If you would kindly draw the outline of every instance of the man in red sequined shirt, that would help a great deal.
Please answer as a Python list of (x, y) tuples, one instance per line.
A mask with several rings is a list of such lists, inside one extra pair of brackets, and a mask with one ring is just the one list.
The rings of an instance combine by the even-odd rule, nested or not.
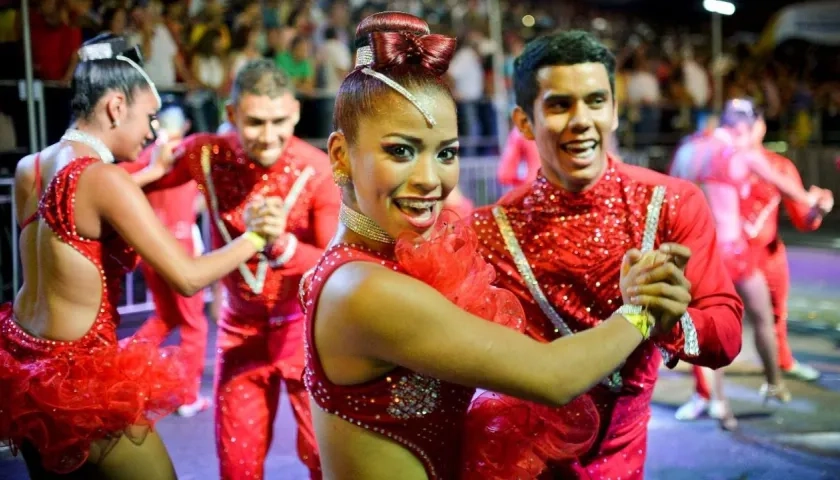
[[(289, 79), (269, 61), (259, 60), (247, 64), (235, 77), (228, 114), (235, 131), (225, 135), (199, 134), (189, 137), (174, 150), (174, 169), (147, 188), (159, 190), (196, 179), (205, 196), (213, 226), (211, 238), (214, 250), (243, 232), (243, 210), (251, 199), (264, 197), (266, 221), (283, 231), (274, 243), (224, 279), (224, 296), (218, 328), (215, 392), (217, 448), (223, 480), (263, 479), (264, 459), (270, 443), (282, 380), (285, 384), (298, 424), (298, 454), (316, 479), (321, 476), (308, 399), (302, 382), (303, 356), (303, 320), (297, 293), (302, 274), (314, 266), (337, 229), (340, 198), (326, 154), (292, 135), (300, 114)], [(169, 161), (164, 159), (135, 174), (140, 184), (155, 178)]]
[[(633, 303), (648, 305), (661, 321), (655, 335), (628, 358), (625, 366), (588, 392), (602, 414), (599, 440), (586, 455), (572, 463), (553, 465), (552, 478), (643, 478), (650, 404), (662, 357), (670, 368), (682, 360), (718, 368), (730, 363), (740, 351), (742, 304), (716, 250), (714, 223), (702, 193), (695, 185), (621, 162), (607, 152), (609, 137), (618, 125), (614, 93), (615, 58), (605, 47), (587, 32), (573, 31), (538, 38), (530, 43), (516, 62), (514, 80), (517, 104), (512, 120), (526, 138), (535, 140), (543, 168), (536, 180), (509, 193), (495, 206), (479, 209), (471, 219), (481, 239), (485, 258), (497, 268), (499, 285), (516, 293), (526, 310), (528, 335), (544, 341), (590, 329), (623, 305), (618, 286), (620, 265), (627, 251), (636, 248), (646, 251), (657, 247), (674, 258), (667, 268), (657, 270), (654, 286), (637, 287)], [(653, 304), (647, 295), (655, 291), (669, 297), (679, 289), (689, 289), (693, 299), (687, 310), (668, 300)]]
[[(792, 223), (799, 231), (808, 232), (817, 230), (821, 224), (823, 217), (833, 209), (834, 201), (832, 191), (811, 185), (809, 191), (816, 195), (819, 200), (812, 206), (796, 202), (788, 197), (783, 197), (775, 186), (753, 175), (749, 199), (741, 203), (746, 232), (752, 243), (762, 251), (758, 264), (768, 282), (770, 290), (774, 313), (779, 365), (783, 372), (795, 378), (808, 381), (816, 380), (819, 376), (819, 371), (810, 366), (796, 361), (792, 354), (787, 338), (787, 300), (789, 288), (789, 272), (785, 246), (778, 234), (779, 206), (782, 203)], [(759, 118), (756, 124), (755, 147), (761, 149), (771, 166), (778, 172), (795, 183), (799, 188), (804, 188), (800, 174), (792, 161), (781, 155), (763, 147), (763, 140), (767, 129), (763, 118)]]

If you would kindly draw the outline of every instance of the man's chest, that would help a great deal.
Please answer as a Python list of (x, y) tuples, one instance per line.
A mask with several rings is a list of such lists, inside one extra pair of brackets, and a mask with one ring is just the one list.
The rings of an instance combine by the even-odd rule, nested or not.
[(229, 229), (243, 231), (245, 227), (245, 212), (249, 204), (268, 198), (278, 199), (286, 216), (287, 230), (294, 232), (310, 230), (310, 212), (313, 199), (311, 184), (314, 171), (311, 167), (300, 167), (289, 165), (269, 171), (261, 171), (250, 164), (241, 165), (234, 163), (218, 163), (210, 166), (209, 170), (204, 166), (201, 187), (212, 215)]

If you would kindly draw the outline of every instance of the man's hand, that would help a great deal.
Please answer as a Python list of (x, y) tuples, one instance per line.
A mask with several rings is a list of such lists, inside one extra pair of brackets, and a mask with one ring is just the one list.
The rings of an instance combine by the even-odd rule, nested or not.
[(245, 220), (248, 230), (254, 231), (265, 237), (269, 244), (273, 243), (286, 232), (286, 225), (288, 213), (282, 198), (276, 197), (262, 197), (258, 196), (251, 201), (246, 208), (245, 215)]
[(810, 186), (809, 193), (813, 194), (817, 199), (815, 206), (819, 211), (821, 215), (826, 215), (832, 211), (834, 204), (833, 194), (831, 190), (825, 189), (815, 186)]
[(631, 260), (635, 259), (639, 262), (646, 261), (654, 266), (649, 271), (639, 275), (636, 279), (636, 285), (629, 289), (630, 303), (645, 306), (653, 311), (658, 320), (656, 330), (661, 332), (671, 330), (685, 312), (691, 300), (691, 285), (684, 275), (684, 269), (691, 255), (691, 250), (680, 244), (672, 243), (662, 244), (657, 251), (642, 254), (632, 251), (627, 253)]

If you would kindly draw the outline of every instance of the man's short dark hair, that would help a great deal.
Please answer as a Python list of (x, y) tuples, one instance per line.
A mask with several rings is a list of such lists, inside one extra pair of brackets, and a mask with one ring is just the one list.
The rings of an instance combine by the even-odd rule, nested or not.
[(534, 103), (539, 92), (539, 87), (537, 79), (538, 70), (544, 67), (555, 66), (567, 66), (588, 63), (600, 63), (604, 65), (608, 74), (611, 91), (614, 97), (615, 89), (615, 77), (616, 61), (614, 56), (607, 47), (594, 36), (588, 32), (577, 30), (572, 30), (540, 36), (528, 43), (521, 54), (514, 62), (514, 87), (516, 104), (525, 111), (529, 118), (533, 118)]
[(289, 92), (294, 93), (293, 84), (283, 70), (277, 67), (273, 61), (268, 59), (251, 60), (244, 65), (236, 75), (231, 89), (230, 102), (235, 105), (243, 94), (250, 94), (275, 98)]

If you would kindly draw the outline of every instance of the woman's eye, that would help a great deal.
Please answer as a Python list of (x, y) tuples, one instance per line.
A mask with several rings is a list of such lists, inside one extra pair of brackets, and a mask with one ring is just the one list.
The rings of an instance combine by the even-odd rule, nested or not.
[(393, 156), (400, 158), (409, 158), (412, 156), (413, 152), (410, 147), (405, 146), (401, 145), (395, 145), (393, 146), (386, 147), (386, 151)]
[(440, 160), (446, 161), (450, 161), (456, 158), (458, 154), (458, 148), (448, 148), (441, 151), (438, 156)]

